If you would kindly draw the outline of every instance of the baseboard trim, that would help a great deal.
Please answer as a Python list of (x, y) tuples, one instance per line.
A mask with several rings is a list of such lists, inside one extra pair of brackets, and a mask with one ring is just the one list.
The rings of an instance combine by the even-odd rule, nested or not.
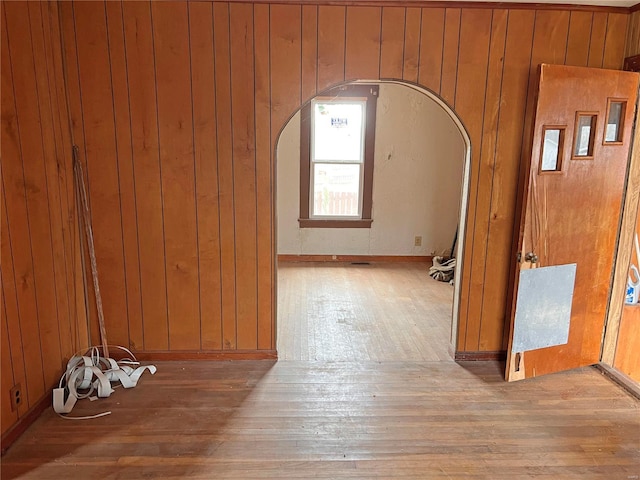
[(604, 363), (599, 363), (593, 366), (598, 370), (633, 396), (640, 399), (640, 386), (631, 378), (622, 372)]
[(454, 357), (455, 361), (504, 361), (506, 358), (506, 351), (456, 351)]
[(2, 435), (1, 440), (1, 455), (4, 455), (6, 452), (15, 442), (39, 417), (52, 403), (51, 391), (44, 395), (40, 400), (21, 417), (18, 420), (9, 430)]
[(232, 351), (155, 351), (133, 352), (138, 360), (145, 361), (175, 361), (208, 360), (216, 360), (220, 361), (231, 360), (277, 360), (277, 350), (234, 350)]
[(283, 254), (278, 254), (277, 258), (279, 262), (336, 262), (367, 263), (420, 263), (431, 264), (433, 260), (433, 256), (417, 256), (395, 255), (305, 255)]

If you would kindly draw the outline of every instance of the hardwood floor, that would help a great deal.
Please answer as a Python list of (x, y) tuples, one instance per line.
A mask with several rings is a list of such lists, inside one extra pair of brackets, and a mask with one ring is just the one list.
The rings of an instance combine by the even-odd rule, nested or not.
[(449, 351), (452, 311), (453, 287), (447, 283), (439, 282), (428, 276), (428, 265), (412, 263), (382, 263), (367, 265), (354, 265), (346, 263), (298, 263), (280, 262), (278, 270), (278, 352), (280, 360), (343, 361), (422, 361), (453, 360)]
[(85, 421), (62, 420), (48, 409), (2, 459), (2, 479), (128, 479), (151, 478), (178, 479), (364, 479), (383, 478), (408, 479), (635, 479), (640, 473), (640, 419), (638, 402), (591, 367), (510, 384), (502, 380), (501, 365), (489, 362), (396, 362), (203, 361), (197, 362), (159, 362), (156, 376), (145, 375), (136, 389), (120, 390), (106, 400), (79, 402), (73, 416), (112, 410), (108, 417)]
[(509, 384), (503, 381), (503, 365), (495, 362), (452, 362), (446, 351), (452, 288), (428, 278), (424, 268), (415, 265), (357, 266), (332, 265), (313, 270), (286, 265), (280, 269), (280, 312), (292, 312), (280, 320), (280, 361), (213, 361), (157, 362), (157, 375), (145, 374), (135, 389), (118, 389), (109, 399), (79, 402), (71, 415), (78, 416), (110, 411), (112, 415), (88, 421), (63, 420), (48, 409), (1, 459), (1, 479), (260, 479), (401, 479), (405, 480), (454, 479), (518, 480), (523, 478), (628, 480), (640, 478), (640, 402), (591, 367)]

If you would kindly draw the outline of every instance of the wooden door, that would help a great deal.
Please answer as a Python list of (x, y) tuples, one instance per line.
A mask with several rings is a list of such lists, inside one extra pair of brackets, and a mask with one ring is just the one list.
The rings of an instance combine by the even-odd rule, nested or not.
[(593, 364), (599, 361), (620, 217), (635, 114), (639, 75), (629, 72), (542, 64), (539, 69), (537, 101), (529, 164), (522, 167), (530, 170), (524, 183), (519, 229), (517, 261), (507, 357), (506, 378), (511, 381)]

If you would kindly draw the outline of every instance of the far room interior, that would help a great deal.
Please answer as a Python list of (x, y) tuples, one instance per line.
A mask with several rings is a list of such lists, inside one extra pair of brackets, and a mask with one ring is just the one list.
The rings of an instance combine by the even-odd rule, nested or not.
[[(340, 213), (337, 195), (363, 195), (357, 177), (360, 172), (356, 167), (355, 184), (318, 185), (315, 198), (304, 187), (302, 195), (310, 195), (313, 200), (301, 199), (301, 185), (307, 178), (301, 172), (301, 156), (325, 140), (300, 142), (304, 127), (314, 133), (310, 117), (315, 110), (299, 110), (288, 122), (279, 137), (276, 153), (277, 176), (278, 346), (279, 358), (330, 358), (325, 348), (315, 348), (314, 344), (355, 344), (366, 351), (368, 343), (394, 337), (389, 330), (409, 339), (415, 358), (452, 359), (453, 281), (442, 284), (428, 275), (434, 257), (454, 258), (461, 210), (465, 160), (467, 153), (463, 134), (452, 118), (453, 113), (429, 92), (406, 84), (387, 82), (361, 82), (360, 85), (376, 85), (375, 136), (373, 162), (371, 221), (365, 228), (341, 227), (340, 221), (360, 215), (355, 201), (352, 212)], [(331, 229), (319, 224), (307, 226), (301, 219), (301, 203), (309, 200), (311, 210), (323, 194), (328, 205), (319, 213), (321, 218), (335, 220)], [(410, 302), (409, 308), (417, 310), (411, 318), (398, 314), (375, 314), (376, 300), (387, 302), (389, 308), (400, 307), (403, 302)], [(338, 168), (343, 167), (349, 139), (360, 138), (359, 125), (344, 141), (339, 137), (328, 139), (332, 143), (347, 142), (336, 154)], [(319, 93), (316, 101), (347, 101), (353, 97), (336, 95)], [(323, 301), (317, 298), (322, 287), (332, 289)], [(400, 358), (403, 346), (399, 343), (389, 355)], [(327, 127), (341, 133), (346, 130), (342, 124)], [(335, 303), (342, 304), (343, 312), (335, 312)], [(335, 121), (340, 112), (326, 114)], [(346, 91), (351, 85), (337, 87)], [(347, 354), (335, 352), (342, 359)], [(367, 278), (379, 286), (366, 283)], [(345, 183), (342, 176), (335, 181)], [(301, 116), (306, 119), (301, 127)], [(410, 335), (414, 329), (419, 335)]]

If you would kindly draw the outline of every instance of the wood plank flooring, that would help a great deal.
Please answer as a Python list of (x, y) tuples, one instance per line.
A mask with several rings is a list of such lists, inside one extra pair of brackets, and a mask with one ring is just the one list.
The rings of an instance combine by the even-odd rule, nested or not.
[(640, 402), (591, 367), (514, 383), (503, 382), (503, 365), (493, 362), (454, 363), (446, 353), (452, 290), (449, 285), (429, 280), (424, 267), (413, 265), (357, 266), (333, 265), (316, 268), (284, 264), (280, 269), (280, 361), (219, 361), (157, 362), (158, 372), (153, 376), (146, 373), (134, 390), (119, 389), (108, 399), (78, 402), (73, 417), (111, 411), (107, 417), (82, 421), (64, 420), (48, 409), (1, 459), (1, 479), (250, 479), (421, 479), (585, 479), (628, 480), (640, 478)]
[(79, 402), (72, 415), (113, 411), (108, 417), (84, 421), (63, 420), (48, 409), (2, 459), (2, 479), (128, 479), (151, 478), (176, 479), (459, 479), (637, 479), (640, 474), (640, 414), (638, 402), (591, 367), (510, 384), (503, 382), (500, 364), (487, 362), (460, 364), (452, 362), (336, 362), (263, 361), (201, 362), (159, 362), (156, 376), (145, 375), (134, 390), (117, 390), (109, 399)]
[(447, 283), (439, 282), (428, 276), (428, 266), (424, 264), (406, 263), (373, 263), (369, 265), (354, 265), (347, 263), (280, 262), (278, 270), (278, 352), (280, 360), (341, 361), (424, 361), (453, 360), (449, 351), (452, 311), (453, 287)]

